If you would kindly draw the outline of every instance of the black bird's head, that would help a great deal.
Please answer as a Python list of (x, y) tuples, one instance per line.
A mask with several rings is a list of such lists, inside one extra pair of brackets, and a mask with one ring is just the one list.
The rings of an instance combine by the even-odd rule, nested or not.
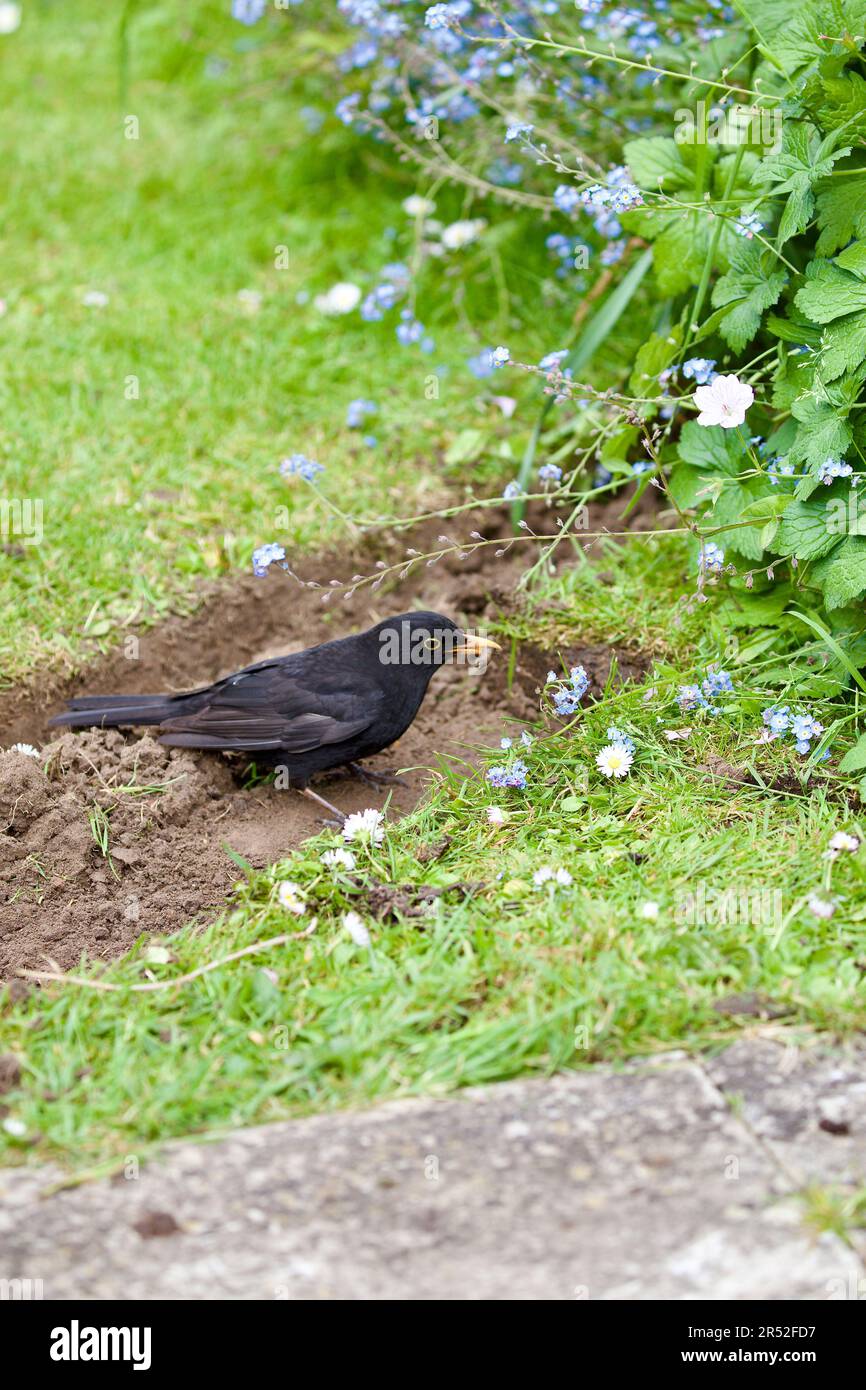
[(430, 610), (402, 614), (379, 623), (365, 635), (375, 642), (379, 660), (386, 666), (397, 666), (410, 670), (417, 669), (419, 682), (427, 683), (436, 669), (445, 664), (464, 664), (477, 669), (484, 669), (489, 651), (499, 649), (495, 642), (474, 632), (463, 630), (448, 617)]

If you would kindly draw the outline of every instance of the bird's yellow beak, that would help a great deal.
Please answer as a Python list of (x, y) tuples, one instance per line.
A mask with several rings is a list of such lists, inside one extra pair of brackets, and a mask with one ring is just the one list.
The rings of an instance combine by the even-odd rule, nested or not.
[(454, 654), (467, 653), (476, 656), (480, 656), (486, 652), (492, 650), (500, 651), (501, 647), (495, 641), (473, 633), (463, 633), (463, 645), (454, 646)]

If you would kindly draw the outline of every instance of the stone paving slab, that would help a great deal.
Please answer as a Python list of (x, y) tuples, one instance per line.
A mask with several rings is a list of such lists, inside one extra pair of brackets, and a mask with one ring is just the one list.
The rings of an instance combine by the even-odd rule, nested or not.
[[(775, 1043), (740, 1042), (706, 1065), (680, 1057), (617, 1071), (607, 1068), (468, 1090), (448, 1099), (410, 1100), (241, 1131), (212, 1143), (172, 1143), (132, 1181), (120, 1176), (45, 1195), (58, 1170), (31, 1168), (0, 1172), (0, 1278), (42, 1279), (45, 1299), (539, 1299), (810, 1300), (866, 1296), (862, 1264), (840, 1238), (807, 1231), (794, 1192), (800, 1173), (846, 1183), (862, 1182), (866, 1161), (866, 1113), (862, 1083), (866, 1051), (791, 1053)], [(827, 1099), (847, 1114), (848, 1133), (831, 1133), (818, 1126)], [(742, 1119), (723, 1093), (742, 1097)]]

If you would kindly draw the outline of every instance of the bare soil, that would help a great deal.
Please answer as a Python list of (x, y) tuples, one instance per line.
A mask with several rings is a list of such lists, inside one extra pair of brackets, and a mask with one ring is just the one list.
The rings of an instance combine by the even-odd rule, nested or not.
[[(74, 676), (42, 674), (27, 687), (0, 695), (0, 743), (43, 743), (41, 761), (18, 752), (0, 752), (0, 978), (14, 980), (17, 969), (50, 963), (69, 970), (82, 959), (116, 958), (144, 933), (169, 934), (191, 920), (206, 920), (222, 907), (240, 873), (229, 848), (257, 868), (284, 857), (320, 827), (315, 806), (295, 793), (249, 782), (241, 758), (164, 748), (148, 733), (99, 729), (51, 736), (45, 723), (67, 697), (77, 693), (175, 691), (210, 682), (247, 663), (361, 629), (389, 615), (417, 608), (433, 609), (482, 627), (485, 616), (508, 606), (526, 557), (495, 558), (492, 546), (464, 561), (449, 557), (430, 569), (423, 567), (385, 592), (362, 588), (352, 599), (323, 606), (321, 591), (301, 587), (278, 572), (263, 580), (246, 577), (216, 586), (193, 616), (173, 619), (140, 635), (134, 661), (119, 650)], [(340, 773), (316, 782), (319, 793), (348, 813), (389, 801), (389, 817), (404, 815), (419, 801), (442, 755), (474, 764), (481, 749), (497, 742), (509, 721), (535, 719), (540, 688), (551, 665), (583, 663), (598, 690), (616, 657), (620, 678), (640, 677), (647, 666), (641, 655), (629, 649), (576, 645), (560, 653), (522, 647), (509, 685), (505, 653), (481, 673), (460, 667), (445, 668), (434, 677), (418, 718), (397, 745), (369, 762), (370, 770), (405, 769), (405, 785), (379, 790)], [(305, 562), (304, 574), (320, 581), (370, 569), (370, 556), (345, 554)], [(435, 529), (404, 536), (395, 545), (435, 543)], [(471, 524), (463, 523), (452, 535), (467, 535)]]

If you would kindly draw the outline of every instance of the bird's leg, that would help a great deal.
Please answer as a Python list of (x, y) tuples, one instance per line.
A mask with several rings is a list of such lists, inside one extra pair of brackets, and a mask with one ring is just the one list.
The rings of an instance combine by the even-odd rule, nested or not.
[(356, 777), (367, 784), (374, 786), (398, 785), (403, 786), (408, 784), (393, 771), (376, 772), (366, 769), (358, 762), (348, 762), (345, 767)]
[(346, 819), (346, 815), (325, 799), (308, 787), (295, 788), (301, 795), (313, 800), (333, 814), (334, 819), (329, 819), (324, 823), (334, 825), (341, 829), (344, 824)]

